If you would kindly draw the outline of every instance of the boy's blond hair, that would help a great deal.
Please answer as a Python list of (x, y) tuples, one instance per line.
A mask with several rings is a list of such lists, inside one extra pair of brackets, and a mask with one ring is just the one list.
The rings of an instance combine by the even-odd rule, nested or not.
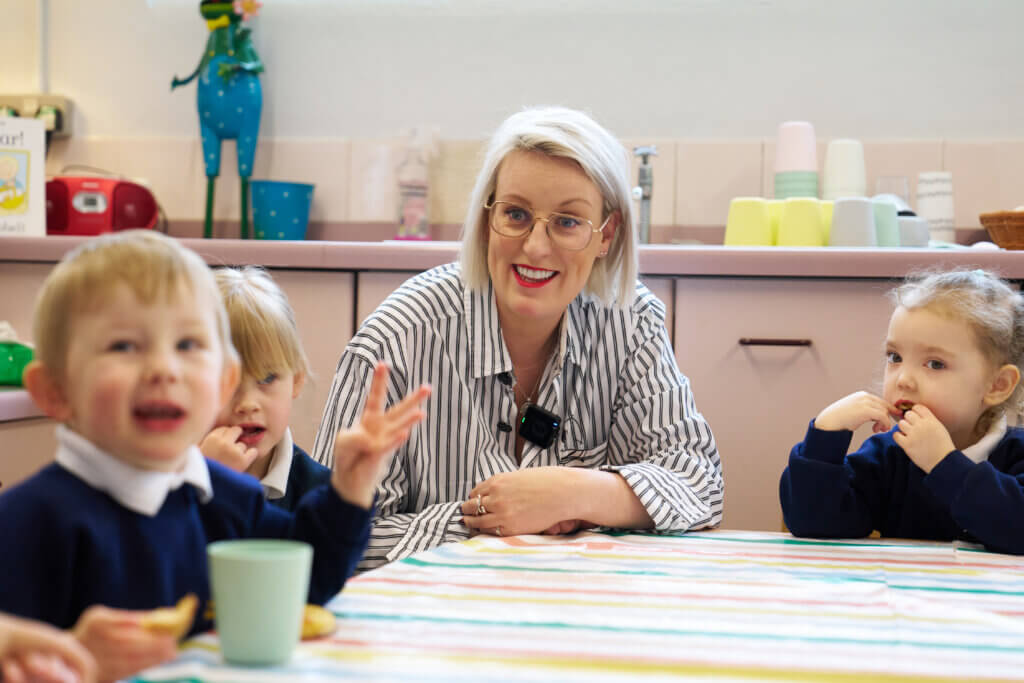
[(159, 299), (173, 297), (182, 285), (196, 295), (207, 295), (214, 311), (218, 335), (227, 361), (237, 362), (237, 355), (232, 345), (227, 316), (219, 295), (212, 271), (196, 253), (184, 247), (175, 239), (150, 230), (129, 230), (107, 234), (87, 241), (68, 253), (47, 277), (36, 299), (33, 328), (36, 358), (57, 378), (65, 377), (67, 356), (76, 316), (85, 315), (104, 303), (117, 284), (126, 284), (141, 302), (149, 304)]
[(302, 345), (295, 317), (286, 295), (262, 267), (248, 266), (243, 268), (220, 268), (215, 270), (215, 277), (225, 305), (230, 325), (232, 341), (240, 356), (243, 372), (252, 377), (259, 379), (286, 371), (296, 375), (309, 376), (310, 366)]

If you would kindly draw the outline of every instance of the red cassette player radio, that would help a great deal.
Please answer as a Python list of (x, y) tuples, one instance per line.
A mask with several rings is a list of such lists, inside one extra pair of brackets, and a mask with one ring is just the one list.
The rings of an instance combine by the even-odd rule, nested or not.
[(56, 176), (46, 183), (46, 230), (49, 235), (95, 235), (108, 232), (136, 228), (155, 229), (158, 219), (158, 209), (156, 200), (147, 188), (136, 183), (120, 179), (92, 176)]

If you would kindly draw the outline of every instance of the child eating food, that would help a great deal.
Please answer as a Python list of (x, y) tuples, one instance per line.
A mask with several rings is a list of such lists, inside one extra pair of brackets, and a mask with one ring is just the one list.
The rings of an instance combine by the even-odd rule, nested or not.
[[(830, 404), (811, 422), (805, 439), (793, 448), (779, 487), (785, 523), (794, 535), (818, 537), (864, 537), (876, 529), (882, 536), (937, 540), (962, 539), (982, 544), (991, 551), (1024, 554), (1024, 430), (1008, 426), (1007, 413), (1018, 414), (1021, 407), (1020, 367), (1024, 353), (1024, 301), (1020, 293), (987, 271), (956, 270), (910, 277), (892, 293), (896, 305), (885, 340), (886, 364), (882, 394), (859, 391)], [(855, 452), (846, 455), (854, 429), (871, 422), (876, 433)]]
[(298, 397), (309, 374), (309, 364), (302, 347), (294, 314), (285, 294), (262, 268), (249, 266), (245, 268), (219, 268), (214, 272), (230, 321), (232, 343), (239, 353), (242, 366), (242, 378), (228, 405), (218, 414), (215, 427), (200, 443), (204, 455), (238, 471), (244, 471), (259, 479), (268, 498), (274, 504), (293, 511), (305, 493), (330, 479), (331, 470), (315, 461), (293, 441), (289, 424), (293, 400)]

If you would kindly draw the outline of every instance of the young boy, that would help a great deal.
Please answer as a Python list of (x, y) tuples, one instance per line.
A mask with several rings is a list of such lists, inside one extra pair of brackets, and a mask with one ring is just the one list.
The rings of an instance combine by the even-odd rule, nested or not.
[[(375, 487), (392, 452), (424, 414), (418, 407), (430, 391), (424, 386), (385, 412), (386, 366), (376, 367), (369, 401), (360, 422), (336, 439), (336, 463), (330, 483), (310, 492), (293, 514), (269, 505), (257, 481), (203, 458), (197, 446), (238, 384), (239, 366), (221, 299), (212, 274), (202, 260), (173, 239), (151, 231), (129, 231), (102, 236), (73, 250), (49, 275), (38, 298), (34, 325), (37, 359), (24, 371), (25, 386), (44, 412), (59, 421), (57, 461), (0, 497), (0, 610), (69, 628), (97, 659), (102, 679), (121, 677), (174, 655), (173, 643), (145, 633), (140, 610), (171, 604), (189, 592), (198, 595), (200, 616), (210, 596), (206, 552), (208, 542), (242, 537), (289, 538), (307, 541), (315, 548), (309, 600), (321, 604), (339, 591), (360, 557), (367, 540)], [(192, 631), (209, 628), (210, 622), (201, 616)]]
[(228, 404), (218, 415), (215, 428), (199, 443), (202, 454), (237, 471), (244, 471), (259, 479), (271, 503), (293, 511), (305, 493), (330, 480), (331, 470), (315, 461), (293, 441), (289, 424), (294, 399), (298, 397), (310, 372), (292, 309), (285, 294), (262, 268), (250, 266), (243, 268), (217, 268), (215, 275), (228, 314), (233, 344), (240, 356), (242, 371), (241, 382)]

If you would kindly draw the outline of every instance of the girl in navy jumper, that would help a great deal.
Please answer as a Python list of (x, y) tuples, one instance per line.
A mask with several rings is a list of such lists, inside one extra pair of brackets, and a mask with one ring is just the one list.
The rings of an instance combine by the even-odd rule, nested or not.
[(36, 306), (34, 329), (37, 358), (24, 371), (24, 384), (41, 409), (59, 422), (56, 461), (0, 497), (0, 610), (67, 628), (96, 657), (100, 680), (118, 679), (175, 656), (174, 638), (145, 628), (146, 610), (174, 603), (188, 592), (199, 596), (199, 611), (192, 632), (211, 626), (203, 614), (210, 594), (205, 546), (212, 541), (236, 538), (288, 538), (306, 541), (315, 548), (308, 600), (322, 603), (339, 591), (366, 547), (376, 487), (392, 453), (423, 415), (419, 405), (430, 391), (424, 386), (385, 411), (387, 366), (375, 367), (369, 399), (360, 420), (335, 440), (335, 464), (330, 483), (307, 493), (293, 514), (268, 503), (257, 481), (204, 458), (196, 445), (238, 386), (239, 362), (231, 342), (227, 317), (212, 274), (200, 258), (173, 239), (152, 231), (125, 231), (90, 240), (69, 253), (46, 279)]
[(294, 510), (306, 492), (329, 481), (331, 470), (314, 460), (293, 441), (289, 425), (293, 399), (297, 398), (310, 372), (292, 309), (285, 294), (262, 268), (251, 266), (243, 268), (219, 268), (214, 272), (230, 321), (232, 342), (241, 357), (242, 379), (231, 400), (218, 415), (215, 428), (199, 444), (203, 454), (237, 471), (244, 471), (260, 480), (269, 501), (287, 510)]
[[(991, 551), (1024, 554), (1024, 430), (1007, 426), (1007, 413), (1019, 414), (1022, 401), (1020, 365), (1024, 359), (1024, 298), (996, 276), (977, 269), (915, 275), (891, 293), (895, 303), (885, 342), (885, 374), (881, 397), (861, 390), (826, 407), (811, 423), (804, 441), (793, 447), (779, 487), (785, 522), (794, 535), (818, 537), (864, 537), (876, 529), (882, 536), (939, 540), (961, 539), (981, 543)], [(871, 422), (875, 432), (856, 452), (846, 455), (854, 429)]]

